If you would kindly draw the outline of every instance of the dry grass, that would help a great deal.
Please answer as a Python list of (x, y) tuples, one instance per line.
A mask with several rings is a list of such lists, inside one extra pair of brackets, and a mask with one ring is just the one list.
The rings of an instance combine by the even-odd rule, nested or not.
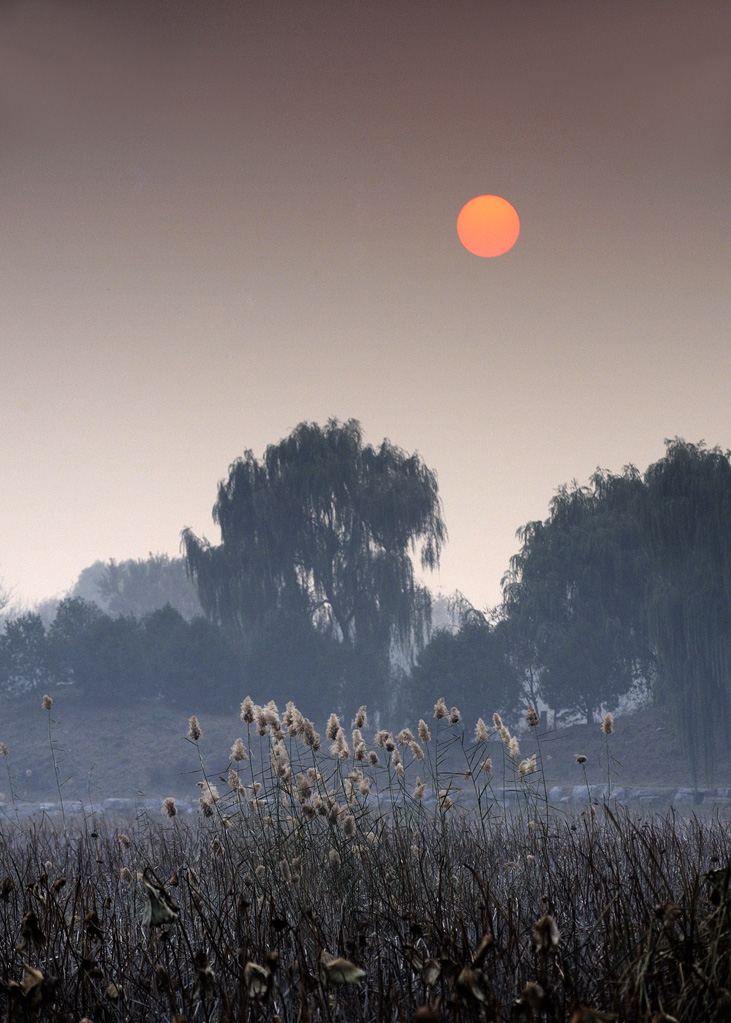
[[(200, 812), (186, 819), (174, 814), (170, 801), (159, 817), (65, 819), (19, 822), (10, 816), (0, 823), (0, 1009), (13, 1022), (31, 1019), (115, 1021), (275, 1019), (286, 1021), (496, 1020), (597, 1021), (603, 1012), (636, 1021), (729, 1019), (731, 976), (731, 839), (721, 819), (631, 814), (618, 806), (596, 806), (574, 817), (557, 813), (545, 801), (540, 770), (521, 776), (506, 743), (467, 743), (447, 718), (429, 722), (432, 737), (421, 760), (407, 735), (382, 734), (364, 750), (333, 721), (318, 750), (294, 716), (281, 722), (272, 709), (240, 728), (248, 759), (232, 760), (224, 784), (199, 757)], [(490, 749), (496, 774), (512, 770), (523, 795), (522, 809), (504, 814), (491, 797), (491, 776), (478, 769)], [(431, 792), (450, 797), (427, 805), (412, 796), (417, 773)], [(368, 767), (369, 752), (378, 754), (378, 766)], [(456, 752), (463, 757), (460, 773), (454, 770)]]

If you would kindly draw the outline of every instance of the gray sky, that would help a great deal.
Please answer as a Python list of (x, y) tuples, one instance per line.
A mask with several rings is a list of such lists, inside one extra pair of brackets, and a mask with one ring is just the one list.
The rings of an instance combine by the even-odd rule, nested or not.
[[(730, 447), (731, 15), (727, 0), (561, 0), (507, 3), (484, 0), (175, 1), (6, 0), (0, 11), (0, 108), (3, 240), (0, 303), (0, 575), (25, 603), (62, 592), (93, 560), (177, 552), (182, 527), (219, 539), (210, 517), (217, 482), (246, 447), (259, 455), (303, 420), (358, 418), (372, 444), (387, 437), (437, 470), (450, 538), (435, 585), (459, 589), (478, 606), (495, 603), (520, 524), (545, 515), (558, 485), (632, 462), (642, 469), (663, 455), (665, 436)], [(471, 256), (459, 244), (454, 223), (464, 201), (483, 192), (503, 195), (517, 208), (523, 229), (514, 249), (495, 260)]]

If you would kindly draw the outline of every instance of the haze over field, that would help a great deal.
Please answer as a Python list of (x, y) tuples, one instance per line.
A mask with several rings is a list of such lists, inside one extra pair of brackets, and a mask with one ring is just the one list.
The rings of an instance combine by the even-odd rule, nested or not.
[[(145, 557), (150, 550), (176, 554), (183, 526), (218, 540), (210, 515), (217, 482), (246, 447), (258, 455), (304, 420), (359, 419), (371, 444), (387, 437), (437, 470), (450, 539), (433, 583), (460, 590), (477, 606), (496, 602), (519, 525), (544, 516), (558, 484), (633, 462), (642, 469), (662, 456), (665, 436), (731, 447), (728, 255), (731, 238), (731, 19), (725, 2), (516, 4), (461, 2), (265, 3), (25, 1), (0, 9), (4, 263), (0, 326), (4, 354), (0, 379), (0, 575), (19, 600), (31, 602), (66, 589), (96, 559)], [(504, 195), (519, 211), (522, 232), (513, 250), (494, 260), (471, 257), (458, 242), (454, 223), (464, 201), (484, 192)]]

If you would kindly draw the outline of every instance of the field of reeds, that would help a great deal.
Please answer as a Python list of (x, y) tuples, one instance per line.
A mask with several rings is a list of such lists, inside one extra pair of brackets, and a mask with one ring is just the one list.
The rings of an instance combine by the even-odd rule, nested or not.
[[(568, 813), (550, 805), (542, 779), (540, 742), (528, 758), (498, 716), (468, 737), (456, 711), (438, 701), (432, 718), (397, 734), (368, 728), (364, 707), (347, 733), (333, 714), (322, 737), (291, 703), (281, 717), (274, 704), (259, 708), (247, 699), (241, 706), (241, 736), (209, 766), (199, 723), (191, 717), (188, 737), (198, 770), (196, 813), (181, 815), (172, 797), (161, 802), (159, 815), (71, 815), (59, 794), (59, 813), (25, 821), (9, 806), (0, 822), (0, 1011), (7, 1020), (122, 1021), (144, 1020), (405, 1021), (415, 1020), (602, 1021), (731, 1020), (731, 838), (720, 816), (632, 813), (612, 800), (610, 770), (605, 798)], [(512, 783), (518, 802), (508, 809), (494, 794)], [(610, 766), (612, 722), (603, 725)], [(536, 712), (528, 711), (526, 728), (536, 728)]]

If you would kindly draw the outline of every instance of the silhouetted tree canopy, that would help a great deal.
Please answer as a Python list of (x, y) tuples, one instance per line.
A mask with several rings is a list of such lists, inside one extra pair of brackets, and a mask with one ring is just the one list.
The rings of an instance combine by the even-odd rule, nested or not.
[(634, 467), (628, 467), (620, 477), (597, 471), (588, 487), (560, 487), (551, 504), (551, 514), (545, 522), (531, 522), (518, 531), (522, 545), (503, 581), (504, 611), (515, 662), (536, 682), (541, 696), (554, 708), (577, 711), (591, 721), (602, 707), (614, 708), (635, 682), (649, 673), (651, 661), (643, 615), (648, 579), (648, 558), (641, 530), (640, 511), (643, 483)]
[(6, 621), (3, 632), (0, 636), (0, 688), (7, 694), (16, 695), (36, 688), (48, 682), (52, 674), (47, 651), (46, 630), (40, 615), (31, 611)]
[(261, 462), (249, 450), (231, 465), (228, 478), (220, 483), (213, 516), (222, 533), (218, 547), (183, 530), (184, 553), (206, 614), (242, 638), (249, 639), (269, 615), (280, 613), (301, 617), (351, 651), (369, 651), (387, 675), (391, 646), (409, 649), (423, 641), (429, 624), (430, 594), (416, 582), (411, 554), (419, 554), (423, 568), (436, 568), (446, 534), (435, 476), (417, 454), (409, 455), (386, 440), (377, 448), (364, 444), (359, 422), (330, 420), (325, 426), (302, 422), (287, 438), (267, 449)]
[(169, 605), (177, 609), (187, 621), (203, 613), (197, 595), (196, 588), (188, 576), (183, 558), (171, 558), (166, 554), (151, 554), (145, 559), (129, 559), (118, 563), (113, 559), (107, 562), (98, 561), (82, 571), (70, 595), (94, 602), (110, 615), (133, 615), (140, 617)]
[(455, 704), (460, 711), (468, 729), (481, 717), (487, 722), (495, 711), (508, 716), (517, 708), (521, 693), (518, 679), (509, 660), (503, 623), (491, 622), (487, 617), (474, 610), (465, 615), (460, 629), (455, 632), (445, 630), (437, 631), (419, 655), (410, 676), (408, 702), (404, 709), (411, 718), (423, 715), (424, 709), (443, 696), (450, 707)]
[(729, 703), (731, 696), (731, 462), (731, 453), (676, 439), (667, 442), (666, 457), (649, 467), (645, 475), (646, 498), (643, 508), (643, 528), (651, 569), (651, 587), (647, 608), (648, 631), (657, 656), (659, 691), (672, 708), (695, 775), (702, 762), (708, 779), (712, 778), (714, 753), (718, 743), (728, 743)]
[(77, 597), (60, 601), (56, 614), (47, 631), (38, 614), (29, 613), (7, 621), (0, 637), (0, 694), (11, 695), (42, 688), (51, 691), (58, 686), (71, 686), (92, 703), (104, 704), (156, 696), (183, 704), (222, 709), (236, 706), (241, 697), (244, 661), (240, 652), (235, 650), (223, 630), (200, 615), (189, 622), (169, 605), (142, 617), (106, 615), (96, 604)]

